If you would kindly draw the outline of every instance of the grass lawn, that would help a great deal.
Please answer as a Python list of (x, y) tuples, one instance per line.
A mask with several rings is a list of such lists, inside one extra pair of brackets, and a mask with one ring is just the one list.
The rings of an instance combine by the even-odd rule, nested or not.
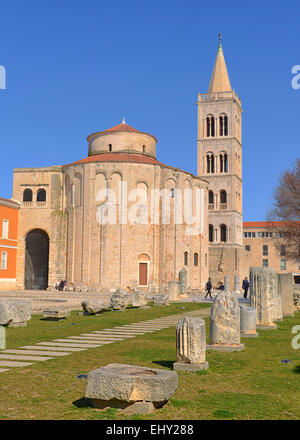
[[(114, 409), (106, 410), (93, 409), (89, 400), (84, 398), (86, 382), (75, 377), (112, 362), (126, 363), (155, 368), (172, 369), (172, 365), (176, 360), (176, 344), (175, 327), (139, 336), (44, 362), (38, 362), (31, 366), (23, 368), (13, 368), (9, 371), (0, 374), (0, 419), (114, 419), (118, 420), (129, 419), (171, 420), (198, 419), (300, 419), (300, 350), (294, 350), (291, 345), (292, 335), (291, 330), (294, 325), (300, 324), (300, 311), (292, 318), (286, 318), (278, 324), (278, 330), (260, 331), (257, 339), (241, 339), (247, 348), (243, 352), (229, 353), (207, 352), (209, 369), (200, 373), (190, 373), (178, 372), (179, 382), (178, 389), (166, 406), (147, 416), (124, 416)], [(58, 322), (43, 320), (41, 316), (34, 315), (26, 328), (7, 328), (7, 348), (14, 348), (102, 329), (207, 307), (206, 304), (186, 303), (161, 307), (155, 306), (145, 310), (131, 308), (123, 312), (106, 312), (102, 315), (88, 316), (80, 316), (74, 311), (67, 320)], [(281, 364), (282, 359), (290, 359), (293, 364)], [(209, 334), (209, 321), (207, 317), (207, 342)]]

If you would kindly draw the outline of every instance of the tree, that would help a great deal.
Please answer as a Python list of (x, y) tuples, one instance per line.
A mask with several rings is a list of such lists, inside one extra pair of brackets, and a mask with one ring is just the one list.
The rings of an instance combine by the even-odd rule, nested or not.
[(271, 222), (270, 226), (274, 235), (279, 239), (274, 241), (275, 248), (279, 250), (284, 250), (286, 257), (295, 260), (300, 260), (300, 159), (297, 159), (294, 166), (291, 170), (287, 170), (280, 176), (278, 185), (273, 196), (273, 207), (268, 211), (267, 220)]

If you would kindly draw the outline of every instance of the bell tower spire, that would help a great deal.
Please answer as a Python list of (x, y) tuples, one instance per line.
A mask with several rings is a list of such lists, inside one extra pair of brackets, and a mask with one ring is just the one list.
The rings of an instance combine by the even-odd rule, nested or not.
[(219, 33), (219, 45), (214, 67), (209, 86), (208, 93), (223, 92), (232, 91), (231, 86), (227, 69), (223, 52), (222, 46), (222, 42), (221, 33)]

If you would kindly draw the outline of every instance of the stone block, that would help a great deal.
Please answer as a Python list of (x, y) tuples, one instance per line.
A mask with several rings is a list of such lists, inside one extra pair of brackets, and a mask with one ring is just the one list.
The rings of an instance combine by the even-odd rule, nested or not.
[(48, 308), (43, 311), (43, 315), (46, 319), (51, 320), (57, 320), (64, 319), (69, 316), (70, 316), (70, 310), (65, 308)]
[(145, 402), (151, 402), (156, 407), (163, 404), (168, 401), (177, 388), (178, 384), (177, 372), (159, 369), (154, 369), (132, 365), (114, 363), (92, 371), (88, 373), (87, 385), (85, 396), (87, 398), (96, 399), (95, 404), (98, 401), (116, 402), (119, 406), (127, 407), (126, 403)]
[(169, 281), (168, 284), (168, 292), (169, 300), (172, 301), (179, 301), (180, 297), (179, 288), (178, 282), (176, 281)]
[(146, 305), (147, 303), (147, 301), (145, 297), (145, 293), (143, 292), (138, 291), (134, 291), (132, 294), (132, 306), (135, 307), (142, 307)]
[(244, 304), (243, 303), (240, 307), (240, 328), (241, 336), (247, 337), (245, 336), (249, 335), (253, 335), (248, 337), (255, 337), (257, 336), (256, 331), (256, 309), (252, 307), (250, 307)]
[(153, 297), (154, 301), (154, 305), (160, 306), (169, 305), (169, 298), (168, 294), (167, 294), (161, 293), (163, 294), (156, 295)]
[(128, 295), (126, 291), (122, 289), (118, 289), (112, 294), (110, 302), (112, 310), (125, 310), (127, 306), (128, 302)]
[(102, 313), (107, 310), (108, 310), (108, 306), (101, 301), (102, 300), (93, 299), (89, 299), (82, 302), (81, 305), (83, 308), (84, 312), (85, 312), (92, 315), (94, 314), (98, 314)]
[(240, 345), (240, 307), (236, 295), (228, 291), (220, 291), (214, 299), (210, 315), (210, 345)]
[(0, 298), (0, 325), (15, 326), (26, 326), (28, 321), (31, 319), (32, 310), (32, 306), (30, 301), (24, 300), (14, 299)]
[(0, 350), (5, 350), (6, 348), (6, 331), (4, 326), (0, 326)]

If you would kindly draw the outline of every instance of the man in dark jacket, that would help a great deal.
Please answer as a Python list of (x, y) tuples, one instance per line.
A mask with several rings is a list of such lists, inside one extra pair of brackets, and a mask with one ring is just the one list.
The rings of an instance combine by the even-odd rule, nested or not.
[(205, 300), (207, 296), (208, 294), (212, 300), (212, 296), (211, 293), (212, 287), (211, 278), (209, 278), (206, 284), (206, 288), (207, 292), (205, 296)]
[(244, 279), (242, 284), (242, 288), (244, 291), (244, 298), (247, 298), (247, 295), (249, 287), (249, 282), (246, 276), (245, 279)]

